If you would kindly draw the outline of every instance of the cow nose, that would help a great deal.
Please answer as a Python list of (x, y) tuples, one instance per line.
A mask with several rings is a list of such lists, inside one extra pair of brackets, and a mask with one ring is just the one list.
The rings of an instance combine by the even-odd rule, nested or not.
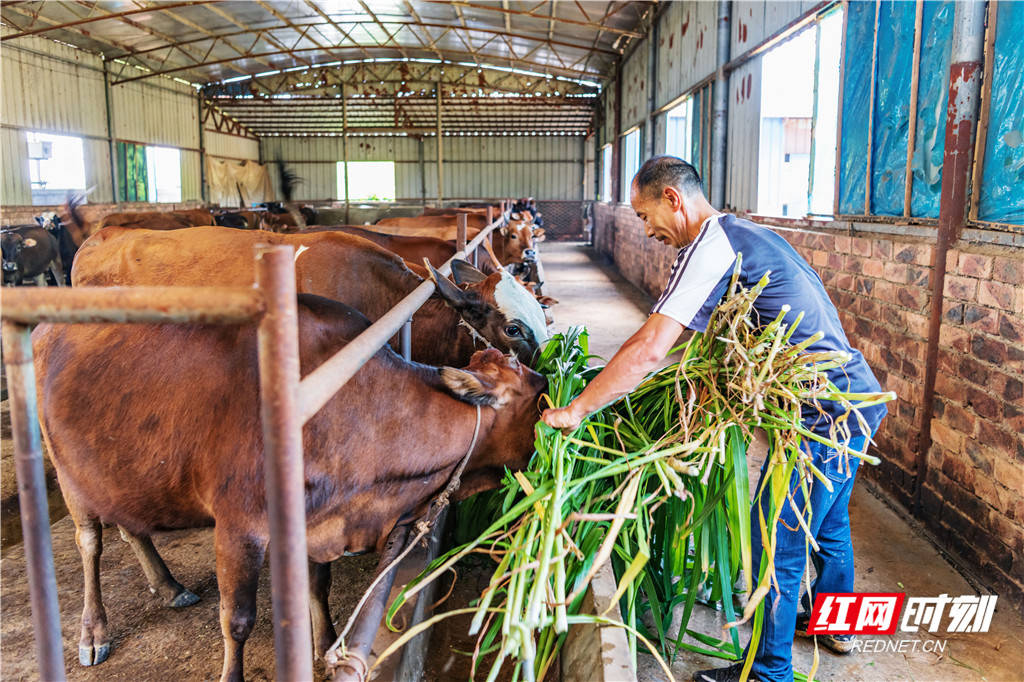
[(525, 249), (523, 252), (523, 256), (525, 260), (536, 260), (536, 251), (533, 249)]
[(17, 263), (12, 261), (4, 261), (2, 265), (2, 269), (9, 272), (17, 270)]

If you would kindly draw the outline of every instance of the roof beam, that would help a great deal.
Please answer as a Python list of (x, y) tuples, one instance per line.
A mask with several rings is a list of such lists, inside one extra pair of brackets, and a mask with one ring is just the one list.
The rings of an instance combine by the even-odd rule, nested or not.
[[(156, 11), (152, 8), (148, 7), (118, 12), (111, 12), (104, 15), (87, 17), (68, 22), (59, 23), (55, 22), (51, 26), (28, 30), (6, 36), (0, 37), (0, 41), (6, 41), (22, 37), (75, 27), (99, 21), (114, 20), (140, 13)], [(217, 0), (192, 0), (194, 1), (169, 3), (161, 6), (160, 10), (197, 5), (207, 5)], [(13, 3), (5, 3), (9, 7)]]
[[(509, 15), (528, 16), (539, 19), (546, 20), (551, 18), (538, 13), (533, 10), (526, 11), (509, 9), (498, 6), (457, 0), (453, 2), (446, 0), (425, 0), (429, 2), (437, 4), (453, 5), (480, 10), (499, 12)], [(555, 22), (586, 27), (595, 30), (600, 29), (604, 31), (635, 38), (642, 38), (643, 34), (631, 30), (618, 28), (595, 23), (564, 18), (556, 18)]]

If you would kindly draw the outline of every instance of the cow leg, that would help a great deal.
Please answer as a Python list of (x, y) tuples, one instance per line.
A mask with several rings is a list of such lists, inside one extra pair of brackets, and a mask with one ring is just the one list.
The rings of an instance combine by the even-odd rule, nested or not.
[(128, 543), (138, 559), (150, 587), (150, 591), (166, 600), (168, 606), (177, 608), (191, 606), (199, 601), (199, 597), (176, 581), (154, 546), (150, 536), (140, 536), (132, 534), (119, 525), (121, 537)]
[(96, 665), (106, 660), (110, 652), (110, 642), (107, 633), (107, 620), (102, 601), (99, 572), (102, 549), (102, 526), (98, 518), (87, 512), (71, 497), (65, 494), (65, 498), (70, 513), (76, 526), (75, 538), (82, 558), (84, 581), (84, 606), (81, 621), (81, 634), (79, 642), (79, 663), (84, 666)]
[(53, 276), (57, 286), (61, 287), (65, 286), (65, 278), (62, 265), (58, 256), (50, 263), (50, 271)]
[(331, 583), (331, 563), (318, 563), (309, 561), (310, 575), (310, 605), (314, 650), (315, 657), (322, 657), (336, 639), (336, 632), (331, 618), (328, 600)]
[(217, 576), (220, 595), (220, 621), (224, 643), (224, 662), (220, 682), (243, 682), (243, 649), (255, 622), (258, 579), (267, 545), (266, 539), (258, 537), (243, 529), (230, 529), (218, 524), (215, 528), (215, 541)]
[(44, 273), (40, 273), (42, 274), (37, 275), (33, 278), (36, 286), (43, 287), (47, 286), (46, 278)]

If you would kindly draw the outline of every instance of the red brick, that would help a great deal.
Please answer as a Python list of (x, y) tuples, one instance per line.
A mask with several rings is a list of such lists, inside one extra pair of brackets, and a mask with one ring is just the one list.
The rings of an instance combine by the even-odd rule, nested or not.
[(943, 296), (968, 301), (976, 301), (978, 280), (971, 278), (954, 275), (947, 275), (944, 283)]
[(990, 371), (988, 367), (970, 357), (961, 357), (959, 361), (958, 368), (961, 378), (977, 386), (983, 386), (987, 384)]
[(948, 401), (958, 401), (966, 394), (966, 388), (955, 376), (942, 371), (936, 373), (935, 393)]
[(1007, 311), (1013, 311), (1016, 300), (1018, 296), (1018, 290), (1011, 285), (993, 281), (981, 281), (977, 299), (980, 304), (996, 308)]
[(907, 283), (909, 278), (909, 266), (896, 262), (884, 262), (883, 275), (886, 280), (896, 283), (903, 284)]
[(872, 258), (864, 261), (862, 271), (866, 275), (877, 278), (881, 278), (884, 273), (884, 261), (876, 258)]
[(937, 355), (937, 366), (938, 370), (948, 372), (955, 375), (958, 373), (958, 369), (960, 354), (940, 348)]
[(976, 388), (968, 388), (966, 392), (967, 404), (979, 416), (986, 419), (996, 419), (1002, 416), (1002, 404), (985, 392)]
[(908, 266), (908, 276), (907, 283), (915, 285), (925, 287), (930, 289), (931, 285), (931, 269), (913, 266)]
[(913, 244), (901, 245), (895, 250), (894, 257), (895, 260), (902, 263), (911, 263), (921, 266), (927, 266), (931, 265), (932, 255), (932, 250), (931, 246)]
[(979, 442), (992, 448), (1001, 453), (1008, 453), (1013, 451), (1016, 447), (1020, 438), (1019, 434), (1011, 433), (1004, 428), (1002, 424), (989, 420), (981, 420), (978, 424), (978, 432), (977, 437)]
[(999, 334), (999, 314), (994, 309), (973, 305), (966, 305), (964, 313), (964, 322), (972, 329), (986, 332), (992, 334)]
[(973, 488), (975, 473), (974, 468), (967, 463), (962, 457), (955, 453), (946, 452), (944, 455), (941, 467), (942, 472), (949, 478), (960, 483), (968, 488)]
[(991, 256), (976, 254), (960, 253), (958, 261), (957, 270), (958, 274), (974, 277), (981, 279), (988, 279), (992, 273), (993, 261)]
[(943, 449), (948, 453), (952, 452), (956, 453), (961, 451), (963, 442), (963, 435), (954, 429), (943, 423), (942, 421), (933, 419), (931, 423), (931, 431), (932, 441)]
[(942, 317), (945, 324), (963, 324), (964, 320), (964, 304), (959, 301), (952, 301), (948, 299), (944, 299)]
[(811, 261), (813, 265), (816, 269), (827, 264), (828, 256), (827, 252), (818, 250), (812, 252), (812, 257)]
[[(1002, 419), (1005, 426), (1013, 432), (1020, 434), (1024, 432), (1024, 408), (1014, 403), (1007, 402), (1003, 404), (1003, 412)], [(1024, 441), (1018, 441), (1018, 450), (1024, 450)]]
[(872, 254), (874, 258), (883, 261), (889, 260), (892, 256), (893, 244), (890, 240), (874, 239), (872, 246)]
[(851, 249), (851, 237), (847, 235), (835, 235), (835, 251), (842, 253), (849, 253)]
[(1003, 343), (983, 334), (975, 334), (972, 339), (971, 348), (972, 354), (977, 358), (998, 365), (1006, 362), (1008, 354), (1008, 347)]
[(851, 244), (851, 252), (859, 256), (866, 257), (870, 257), (872, 253), (872, 240), (861, 237), (853, 237)]
[(879, 280), (874, 282), (873, 290), (871, 295), (878, 300), (885, 302), (894, 302), (896, 299), (896, 289), (894, 284), (883, 280)]
[(951, 250), (946, 252), (946, 269), (947, 273), (955, 273), (957, 267), (959, 256), (959, 251)]
[(997, 458), (994, 463), (994, 476), (999, 483), (1011, 491), (1016, 491), (1020, 495), (1024, 490), (1024, 469), (1019, 462), (1013, 461), (1009, 459)]
[(993, 257), (992, 278), (1002, 282), (1019, 285), (1024, 284), (1024, 259), (1001, 256)]
[(837, 277), (835, 283), (836, 287), (848, 291), (852, 291), (854, 286), (854, 279), (852, 275), (848, 273), (840, 273)]
[(1004, 312), (1000, 312), (998, 318), (998, 332), (1000, 336), (1010, 341), (1024, 341), (1024, 318)]
[(835, 251), (827, 253), (827, 267), (836, 271), (840, 271), (843, 269), (845, 262), (844, 256)]
[(908, 333), (920, 339), (926, 339), (928, 335), (930, 320), (928, 316), (908, 311), (904, 311)]
[(1024, 383), (1018, 378), (1007, 375), (1004, 375), (1005, 379), (1000, 389), (1000, 394), (1006, 401), (1020, 401), (1024, 394)]
[(948, 426), (969, 437), (974, 435), (977, 423), (977, 417), (967, 410), (955, 404), (947, 404), (941, 420), (948, 425)]
[(816, 235), (815, 246), (816, 248), (823, 251), (830, 252), (835, 250), (835, 244), (834, 235), (827, 233), (819, 233)]
[(948, 325), (941, 325), (939, 335), (939, 343), (940, 347), (951, 348), (960, 352), (967, 352), (970, 346), (970, 334), (962, 328)]
[(927, 291), (919, 287), (903, 286), (897, 286), (896, 289), (897, 294), (896, 299), (900, 304), (909, 309), (916, 311), (921, 311), (925, 310), (928, 303), (929, 295)]

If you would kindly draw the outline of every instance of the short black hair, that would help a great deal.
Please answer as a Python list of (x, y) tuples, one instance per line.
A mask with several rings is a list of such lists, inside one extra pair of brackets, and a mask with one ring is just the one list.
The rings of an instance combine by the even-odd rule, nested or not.
[(695, 167), (683, 159), (667, 155), (653, 157), (644, 163), (633, 178), (633, 182), (642, 195), (651, 198), (660, 196), (665, 186), (671, 186), (677, 189), (685, 196), (690, 196), (703, 193), (703, 189), (701, 179)]

